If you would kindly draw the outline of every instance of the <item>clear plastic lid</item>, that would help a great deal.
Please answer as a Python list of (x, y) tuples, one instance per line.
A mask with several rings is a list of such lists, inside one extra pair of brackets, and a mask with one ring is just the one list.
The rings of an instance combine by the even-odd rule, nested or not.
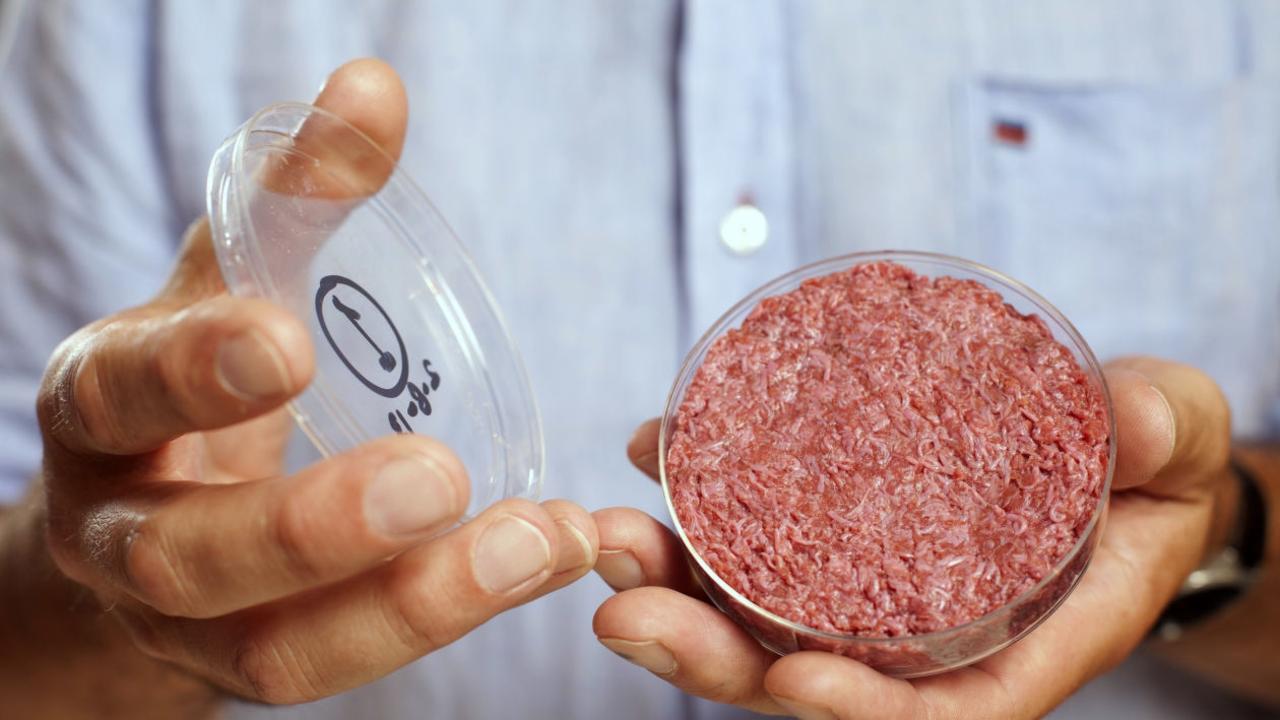
[(412, 432), (438, 438), (461, 458), (471, 477), (470, 516), (502, 497), (536, 497), (541, 487), (544, 458), (541, 424), (526, 372), (494, 301), (467, 253), (436, 209), (393, 159), (359, 130), (331, 112), (296, 102), (266, 107), (230, 136), (214, 155), (208, 179), (208, 206), (213, 240), (223, 276), (231, 294), (266, 298), (294, 313), (309, 329), (316, 353), (316, 379), (289, 407), (300, 427), (324, 456), (338, 453), (389, 433)]

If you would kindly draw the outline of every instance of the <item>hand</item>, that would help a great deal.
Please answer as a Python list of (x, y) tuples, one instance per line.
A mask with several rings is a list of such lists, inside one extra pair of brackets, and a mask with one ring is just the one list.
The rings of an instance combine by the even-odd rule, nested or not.
[[(1234, 484), (1225, 481), (1229, 442), (1229, 412), (1221, 392), (1207, 376), (1191, 368), (1144, 357), (1110, 363), (1107, 374), (1115, 405), (1118, 447), (1109, 518), (1093, 561), (1074, 592), (1052, 616), (1019, 643), (975, 665), (940, 675), (910, 681), (890, 678), (846, 657), (811, 651), (776, 657), (703, 599), (688, 569), (679, 540), (659, 522), (633, 509), (615, 508), (595, 512), (600, 536), (599, 574), (620, 593), (603, 603), (594, 617), (594, 631), (605, 646), (692, 694), (762, 712), (795, 714), (803, 718), (1035, 718), (1047, 713), (1088, 680), (1116, 665), (1140, 642), (1174, 591), (1223, 533), (1224, 512)], [(657, 422), (652, 420), (641, 427), (627, 449), (634, 465), (657, 478)]]
[[(313, 354), (304, 326), (286, 311), (263, 300), (228, 297), (217, 272), (206, 220), (192, 226), (171, 281), (153, 302), (87, 326), (64, 343), (52, 359), (39, 398), (39, 416), (45, 440), (43, 513), (48, 517), (47, 550), (64, 575), (92, 590), (103, 606), (123, 621), (136, 648), (241, 696), (273, 703), (308, 701), (365, 683), (453, 641), (500, 612), (568, 584), (590, 569), (596, 554), (595, 524), (585, 511), (567, 502), (504, 501), (443, 536), (467, 507), (469, 484), (460, 461), (442, 444), (420, 436), (389, 436), (289, 476), (282, 476), (282, 450), (290, 425), (281, 405), (304, 389), (313, 374)], [(407, 109), (403, 88), (391, 68), (375, 60), (349, 62), (332, 75), (316, 103), (348, 119), (395, 156), (402, 145)], [(316, 141), (304, 126), (298, 143)]]

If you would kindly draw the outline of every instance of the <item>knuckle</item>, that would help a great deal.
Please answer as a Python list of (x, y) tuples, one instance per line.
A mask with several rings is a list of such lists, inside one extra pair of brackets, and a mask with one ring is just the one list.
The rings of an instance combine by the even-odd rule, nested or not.
[(264, 703), (280, 705), (297, 703), (318, 698), (323, 694), (317, 691), (317, 683), (310, 678), (305, 665), (299, 662), (299, 655), (261, 635), (249, 634), (237, 646), (233, 655), (231, 669), (235, 682), (246, 690), (251, 697)]
[(162, 406), (169, 409), (185, 420), (189, 421), (190, 409), (197, 404), (189, 401), (193, 386), (204, 368), (204, 364), (180, 353), (169, 351), (172, 346), (167, 337), (153, 344), (145, 359), (146, 372), (153, 381)]
[(36, 408), (40, 425), (46, 436), (73, 450), (109, 448), (114, 446), (124, 433), (113, 407), (111, 372), (115, 367), (108, 352), (103, 349), (117, 341), (129, 324), (124, 316), (114, 316), (85, 327), (66, 339), (53, 354), (38, 394)]
[(67, 370), (61, 367), (57, 368), (51, 367), (45, 376), (37, 395), (36, 406), (36, 413), (39, 426), (47, 438), (61, 439), (71, 427), (71, 393)]
[(87, 329), (78, 332), (64, 340), (55, 350), (46, 368), (37, 397), (36, 407), (39, 424), (46, 432), (56, 437), (73, 426), (73, 387), (79, 366), (83, 363), (88, 337)]
[(248, 691), (250, 696), (263, 702), (273, 704), (284, 704), (293, 699), (296, 694), (289, 678), (270, 647), (258, 639), (251, 637), (241, 642), (235, 651), (232, 662), (232, 672), (235, 680)]
[(124, 572), (126, 580), (136, 597), (165, 615), (178, 616), (193, 614), (196, 605), (192, 585), (176, 559), (175, 554), (150, 522), (145, 520), (132, 530), (127, 539), (124, 557)]
[(75, 365), (67, 382), (68, 391), (63, 406), (62, 427), (69, 431), (77, 431), (90, 447), (114, 447), (118, 437), (117, 424), (113, 418), (107, 391), (103, 384), (98, 360), (91, 355)]
[(286, 498), (279, 506), (272, 523), (272, 540), (277, 548), (285, 571), (306, 583), (316, 583), (325, 577), (325, 563), (318, 553), (317, 528), (312, 514), (305, 510), (306, 505), (295, 498)]
[(452, 619), (458, 608), (465, 607), (455, 595), (450, 583), (431, 585), (426, 581), (423, 570), (414, 563), (392, 573), (386, 589), (386, 601), (383, 605), (392, 630), (405, 646), (419, 652), (430, 652), (450, 644), (461, 634), (456, 628), (456, 621)]

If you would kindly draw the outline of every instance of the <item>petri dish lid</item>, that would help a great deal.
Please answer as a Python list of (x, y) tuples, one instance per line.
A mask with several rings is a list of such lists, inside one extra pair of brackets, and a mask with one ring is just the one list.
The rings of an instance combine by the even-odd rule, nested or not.
[(303, 103), (281, 103), (263, 109), (232, 134), (214, 155), (208, 178), (208, 210), (217, 259), (231, 294), (266, 298), (294, 313), (307, 327), (315, 349), (316, 373), (312, 384), (288, 406), (298, 425), (325, 457), (387, 434), (411, 432), (434, 437), (449, 446), (461, 459), (470, 476), (471, 497), (466, 517), (504, 497), (537, 498), (543, 476), (544, 452), (541, 422), (524, 367), (494, 300), (465, 249), (431, 202), (395, 161), (361, 131), (333, 113)]

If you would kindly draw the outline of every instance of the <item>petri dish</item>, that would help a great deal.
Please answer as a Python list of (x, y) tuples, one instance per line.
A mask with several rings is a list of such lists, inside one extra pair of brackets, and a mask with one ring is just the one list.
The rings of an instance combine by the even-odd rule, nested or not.
[[(668, 511), (696, 579), (710, 599), (765, 647), (780, 655), (803, 650), (822, 650), (851, 657), (887, 675), (906, 678), (933, 675), (977, 662), (1016, 642), (1045, 620), (1069, 595), (1085, 571), (1098, 544), (1105, 517), (1115, 461), (1115, 419), (1111, 398), (1097, 358), (1077, 330), (1056, 308), (1029, 287), (994, 270), (968, 260), (932, 253), (887, 250), (850, 254), (817, 262), (784, 274), (746, 296), (723, 315), (692, 348), (676, 377), (666, 403), (659, 436), (659, 470)], [(1105, 403), (1108, 432), (1107, 463), (1098, 500), (1079, 538), (1042, 579), (1009, 601), (968, 622), (929, 633), (888, 637), (832, 632), (799, 623), (763, 608), (720, 576), (700, 554), (684, 528), (674, 502), (668, 470), (668, 451), (685, 395), (710, 348), (724, 334), (737, 327), (765, 299), (796, 289), (804, 282), (865, 263), (890, 261), (927, 277), (945, 276), (978, 282), (996, 292), (1018, 313), (1039, 315), (1057, 341), (1067, 348), (1090, 382), (1097, 384)]]
[(324, 457), (392, 433), (416, 433), (440, 439), (460, 457), (470, 476), (471, 495), (466, 518), (503, 497), (537, 498), (543, 478), (544, 450), (541, 422), (526, 371), (496, 303), (464, 247), (439, 212), (393, 158), (357, 128), (326, 110), (302, 103), (280, 103), (262, 109), (225, 140), (212, 159), (207, 184), (208, 213), (217, 260), (230, 294), (266, 298), (293, 313), (308, 329), (317, 360), (314, 381), (288, 406), (297, 424)]

